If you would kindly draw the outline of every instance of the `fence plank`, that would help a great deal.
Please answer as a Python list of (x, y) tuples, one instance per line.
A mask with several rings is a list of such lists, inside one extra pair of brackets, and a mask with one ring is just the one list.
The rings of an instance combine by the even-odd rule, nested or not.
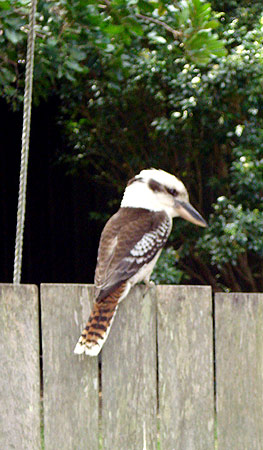
[(231, 450), (235, 449), (250, 450), (262, 450), (263, 446), (263, 294), (218, 294), (215, 297), (216, 345), (217, 388), (218, 450)]
[(146, 286), (135, 286), (125, 300), (120, 305), (108, 339), (102, 351), (102, 428), (104, 449), (124, 450), (156, 450), (156, 406), (157, 402), (156, 391), (156, 311), (155, 288), (146, 291)]
[(83, 355), (79, 356), (73, 354), (74, 347), (88, 318), (93, 300), (93, 287), (77, 285), (41, 285), (41, 292), (43, 355), (44, 399), (44, 416), (45, 450), (98, 450), (98, 437), (99, 433), (98, 426), (98, 359), (88, 357)]
[(214, 449), (214, 404), (213, 381), (213, 342), (212, 319), (212, 300), (210, 287), (198, 286), (158, 286), (158, 326), (157, 330), (158, 340), (159, 384), (160, 439), (162, 450), (207, 450)]
[(1, 403), (0, 426), (0, 449), (37, 449), (41, 449), (40, 432), (40, 381), (39, 358), (39, 329), (38, 306), (38, 294), (36, 286), (26, 285), (15, 286), (11, 285), (0, 285), (0, 357), (1, 361), (0, 372), (0, 393)]

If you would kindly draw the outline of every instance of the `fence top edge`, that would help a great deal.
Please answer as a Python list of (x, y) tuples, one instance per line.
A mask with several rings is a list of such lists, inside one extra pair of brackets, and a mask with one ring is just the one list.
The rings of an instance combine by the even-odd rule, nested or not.
[[(74, 287), (89, 288), (94, 287), (94, 283), (40, 283), (40, 285), (28, 283), (15, 284), (13, 283), (0, 283), (0, 288), (8, 288), (6, 287), (17, 289), (21, 288), (22, 289), (28, 289), (32, 288), (38, 290), (38, 288), (53, 287), (68, 287), (66, 288)], [(157, 284), (155, 287), (160, 290), (168, 288), (170, 289), (173, 288), (180, 290), (185, 288), (194, 290), (195, 289), (201, 289), (208, 290), (212, 292), (212, 285), (187, 285), (165, 284)], [(213, 292), (216, 298), (222, 296), (227, 297), (245, 295), (254, 296), (263, 295), (263, 292)], [(136, 286), (141, 286), (145, 287), (142, 283)]]
[(185, 285), (167, 284), (159, 284), (161, 285), (156, 285), (156, 287), (161, 289), (170, 288), (185, 289), (185, 288), (190, 289), (197, 289), (212, 290), (212, 286), (208, 285)]
[(215, 292), (215, 298), (218, 297), (228, 297), (245, 296), (249, 296), (247, 295), (254, 297), (259, 296), (257, 295), (263, 296), (263, 292)]
[(91, 287), (95, 285), (92, 283), (40, 283), (40, 287), (61, 286), (70, 287), (70, 286), (74, 287), (78, 286), (79, 287)]
[[(32, 283), (23, 283), (19, 284), (9, 283), (1, 283), (0, 281), (0, 287), (4, 286), (15, 287), (27, 287), (31, 286), (38, 287), (48, 287), (52, 286), (59, 287), (63, 286), (68, 287), (92, 287), (95, 285), (92, 283), (55, 283), (57, 282), (51, 283), (40, 283), (39, 285)], [(187, 285), (167, 284), (156, 284), (155, 287), (158, 288), (189, 288), (194, 289), (196, 288), (201, 289), (199, 288), (206, 289), (211, 289), (211, 285)], [(146, 286), (142, 283), (135, 286)]]
[(35, 284), (22, 284), (6, 283), (0, 283), (0, 288), (4, 287), (15, 288), (17, 289), (21, 288), (25, 289), (29, 288), (38, 289), (38, 286)]

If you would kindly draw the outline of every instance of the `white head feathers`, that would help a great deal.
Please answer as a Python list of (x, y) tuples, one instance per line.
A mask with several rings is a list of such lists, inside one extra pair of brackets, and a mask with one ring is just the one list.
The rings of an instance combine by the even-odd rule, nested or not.
[(144, 208), (153, 211), (165, 211), (171, 218), (179, 215), (176, 210), (175, 205), (175, 196), (179, 200), (188, 202), (188, 193), (183, 183), (176, 177), (162, 170), (152, 169), (145, 169), (129, 181), (124, 193), (123, 198), (121, 203), (121, 207), (127, 207)]
[(143, 169), (139, 174), (134, 177), (138, 179), (142, 178), (146, 181), (148, 181), (152, 179), (156, 181), (162, 185), (175, 189), (180, 193), (186, 192), (186, 189), (183, 183), (177, 178), (173, 175), (165, 171), (164, 170), (151, 168), (152, 169)]

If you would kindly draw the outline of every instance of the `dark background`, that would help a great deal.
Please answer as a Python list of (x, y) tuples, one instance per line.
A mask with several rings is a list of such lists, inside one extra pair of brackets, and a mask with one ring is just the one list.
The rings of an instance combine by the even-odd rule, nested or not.
[[(87, 173), (78, 173), (78, 177), (67, 173), (67, 169), (63, 163), (59, 163), (59, 157), (63, 144), (63, 137), (57, 124), (57, 113), (56, 102), (52, 101), (38, 106), (32, 110), (32, 122), (29, 155), (26, 213), (23, 254), (22, 275), (21, 282), (38, 284), (42, 282), (63, 283), (89, 283), (93, 281), (99, 237), (104, 224), (89, 218), (89, 211), (97, 210), (98, 203), (102, 208), (107, 196), (97, 189)], [(0, 134), (0, 228), (0, 282), (12, 283), (19, 181), (22, 125), (22, 112), (12, 112), (4, 102), (0, 102), (0, 114), (2, 127)]]

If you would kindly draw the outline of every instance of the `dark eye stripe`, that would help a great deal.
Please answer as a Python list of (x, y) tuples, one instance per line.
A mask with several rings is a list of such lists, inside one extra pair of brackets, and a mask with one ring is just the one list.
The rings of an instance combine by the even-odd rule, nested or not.
[(176, 189), (170, 188), (166, 188), (167, 192), (171, 195), (175, 197), (178, 195), (178, 191)]
[(156, 181), (152, 179), (150, 179), (148, 184), (150, 189), (155, 192), (159, 192), (164, 191), (164, 187), (159, 183)]

